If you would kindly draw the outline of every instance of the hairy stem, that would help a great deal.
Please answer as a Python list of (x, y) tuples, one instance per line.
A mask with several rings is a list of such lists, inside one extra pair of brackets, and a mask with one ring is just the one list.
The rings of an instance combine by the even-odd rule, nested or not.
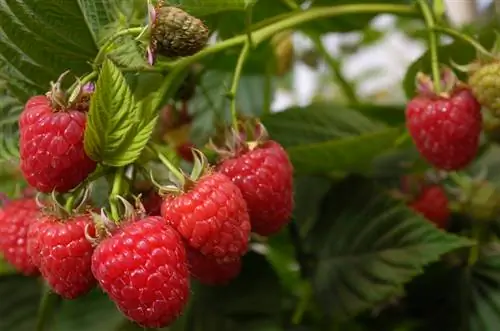
[(435, 28), (435, 23), (433, 15), (429, 6), (426, 0), (418, 0), (418, 4), (425, 21), (426, 26), (428, 30), (428, 44), (430, 53), (431, 61), (431, 66), (433, 82), (435, 92), (438, 94), (441, 92), (441, 78), (439, 69), (438, 48), (438, 37)]
[(251, 46), (247, 39), (242, 49), (238, 58), (233, 77), (231, 88), (228, 94), (228, 98), (230, 98), (231, 102), (231, 112), (232, 124), (236, 133), (238, 130), (238, 125), (236, 101), (236, 95), (241, 75), (244, 64), (249, 54)]

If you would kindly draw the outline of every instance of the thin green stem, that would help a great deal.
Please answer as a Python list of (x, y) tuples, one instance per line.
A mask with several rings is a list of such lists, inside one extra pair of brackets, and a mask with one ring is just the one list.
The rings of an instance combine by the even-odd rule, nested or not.
[(241, 51), (237, 61), (232, 82), (231, 88), (227, 97), (231, 99), (231, 113), (232, 123), (233, 127), (236, 132), (238, 131), (238, 126), (236, 100), (236, 95), (243, 67), (247, 57), (248, 57), (251, 47), (250, 42), (246, 41)]
[(110, 195), (110, 201), (111, 215), (114, 221), (119, 221), (120, 217), (119, 211), (117, 203), (118, 201), (118, 197), (122, 192), (122, 185), (124, 177), (124, 173), (125, 169), (124, 167), (120, 167), (116, 169), (113, 179), (112, 188)]
[(98, 72), (96, 71), (92, 71), (92, 72), (84, 76), (70, 86), (70, 87), (67, 91), (68, 95), (71, 95), (77, 86), (79, 84), (83, 85), (82, 86), (89, 82), (98, 76)]
[(106, 54), (109, 48), (113, 43), (115, 41), (121, 37), (128, 35), (138, 35), (143, 31), (143, 27), (134, 27), (132, 28), (128, 28), (120, 31), (109, 38), (103, 45), (100, 49), (94, 60), (94, 66), (98, 65), (103, 61)]
[(252, 32), (251, 28), (253, 17), (253, 6), (251, 6), (247, 9), (246, 14), (246, 32), (247, 38), (251, 48), (254, 48), (254, 45), (252, 37)]
[(38, 311), (36, 331), (42, 331), (49, 330), (48, 328), (51, 320), (53, 316), (55, 306), (59, 300), (61, 298), (51, 291), (47, 284), (44, 284), (43, 291)]
[(300, 6), (293, 0), (281, 0), (283, 4), (284, 4), (290, 8), (292, 10), (299, 10), (300, 8)]
[(341, 70), (340, 63), (330, 55), (328, 51), (325, 47), (320, 37), (316, 34), (308, 33), (309, 36), (313, 42), (317, 50), (323, 58), (327, 64), (334, 75), (336, 80), (347, 99), (350, 104), (360, 104), (357, 96), (352, 85), (347, 80), (344, 76)]
[(431, 60), (431, 66), (433, 82), (435, 93), (439, 94), (441, 91), (441, 79), (439, 67), (438, 48), (438, 36), (435, 29), (435, 23), (433, 15), (431, 10), (426, 0), (418, 0), (418, 4), (420, 8), (422, 14), (424, 18), (425, 23), (428, 30), (428, 42)]
[(493, 55), (476, 40), (473, 38), (458, 31), (448, 28), (439, 26), (435, 26), (433, 30), (438, 31), (456, 39), (458, 39), (470, 44), (473, 47), (479, 52), (487, 56), (492, 57)]

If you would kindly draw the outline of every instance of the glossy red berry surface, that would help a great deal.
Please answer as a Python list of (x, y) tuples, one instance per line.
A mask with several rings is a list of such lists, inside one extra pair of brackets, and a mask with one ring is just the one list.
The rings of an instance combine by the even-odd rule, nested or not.
[(125, 316), (144, 327), (153, 328), (165, 327), (174, 321), (182, 312), (187, 302), (189, 295), (189, 276), (186, 253), (181, 238), (175, 230), (165, 224), (164, 220), (160, 217), (149, 217), (126, 225), (111, 237), (103, 240), (96, 248), (92, 260), (92, 270), (101, 287), (116, 304)]
[(450, 171), (464, 168), (473, 160), (477, 153), (482, 125), (481, 106), (468, 89), (458, 89), (452, 93), (449, 98), (439, 97), (417, 96), (408, 103), (406, 110), (406, 125), (420, 154), (431, 164), (437, 168)]
[(23, 199), (13, 200), (7, 203), (0, 211), (0, 252), (6, 260), (20, 272), (25, 275), (34, 275), (38, 274), (38, 269), (29, 256), (27, 248), (27, 237), (29, 225), (38, 217), (39, 209), (34, 198), (25, 198)]
[(241, 270), (242, 264), (240, 258), (224, 263), (220, 262), (213, 258), (204, 255), (193, 249), (188, 249), (188, 255), (189, 267), (191, 275), (201, 283), (207, 285), (225, 285), (238, 276)]
[(266, 236), (277, 232), (289, 222), (294, 205), (293, 196), (293, 168), (286, 152), (277, 142), (269, 141), (257, 148), (235, 157), (224, 161), (217, 167), (218, 171), (229, 177), (240, 189), (248, 207), (253, 232)]
[(19, 119), (20, 133), (20, 167), (27, 182), (39, 191), (47, 193), (52, 191), (65, 192), (73, 188), (83, 181), (96, 167), (96, 163), (86, 155), (83, 145), (83, 139), (86, 122), (86, 112), (68, 109), (59, 111), (53, 110), (49, 99), (44, 96), (36, 96), (29, 99)]
[(250, 232), (250, 222), (246, 204), (238, 187), (226, 176), (218, 173), (210, 173), (201, 177), (189, 191), (178, 195), (167, 196), (162, 205), (162, 215), (167, 223), (173, 226), (182, 236), (189, 246), (205, 254), (221, 260), (232, 260), (245, 254), (248, 248), (248, 243)]
[[(91, 214), (83, 214), (64, 219), (49, 215), (43, 217), (38, 221), (39, 225), (34, 228), (39, 231), (37, 237), (33, 240), (37, 240), (38, 256), (33, 258), (34, 261), (39, 261), (39, 265), (42, 275), (55, 293), (66, 299), (74, 299), (86, 293), (92, 289), (95, 283), (91, 270), (91, 263), (93, 250), (93, 246), (85, 236), (85, 230), (90, 236), (95, 237), (95, 230)], [(30, 253), (37, 255), (36, 251), (30, 250)]]
[(423, 188), (415, 199), (409, 203), (409, 207), (419, 213), (440, 228), (445, 228), (447, 224), (450, 214), (448, 203), (448, 197), (442, 187), (435, 185), (431, 185)]

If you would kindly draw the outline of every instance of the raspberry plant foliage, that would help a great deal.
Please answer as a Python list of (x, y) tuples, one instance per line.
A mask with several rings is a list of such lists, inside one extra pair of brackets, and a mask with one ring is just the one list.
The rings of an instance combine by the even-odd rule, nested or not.
[[(146, 260), (126, 270), (116, 261), (112, 269), (102, 271), (112, 282), (122, 276), (127, 282), (115, 281), (110, 296), (98, 285), (85, 295), (68, 301), (54, 294), (41, 276), (25, 276), (5, 259), (0, 257), (0, 331), (49, 330), (142, 330), (140, 323), (166, 327), (161, 330), (427, 330), (431, 329), (485, 331), (496, 330), (500, 316), (500, 268), (497, 239), (500, 221), (496, 214), (500, 185), (498, 178), (497, 113), (483, 104), (485, 136), (473, 161), (459, 171), (433, 168), (419, 153), (405, 126), (405, 105), (418, 94), (430, 92), (447, 99), (447, 79), (441, 80), (440, 69), (452, 67), (464, 88), (473, 83), (476, 96), (489, 82), (468, 80), (470, 65), (498, 63), (500, 55), (495, 45), (497, 20), (467, 31), (450, 28), (441, 1), (394, 1), (210, 0), (149, 1), (145, 0), (75, 1), (0, 1), (0, 184), (2, 208), (26, 195), (27, 184), (19, 170), (19, 117), (27, 100), (34, 96), (43, 96), (64, 72), (70, 71), (61, 83), (65, 99), (89, 104), (83, 142), (85, 153), (98, 164), (95, 171), (70, 192), (38, 194), (38, 199), (52, 199), (62, 220), (78, 211), (77, 203), (89, 204), (96, 227), (95, 237), (86, 232), (86, 239), (96, 247), (131, 223), (140, 228), (142, 192), (173, 193), (171, 184), (188, 189), (204, 171), (216, 171), (220, 159), (212, 146), (236, 148), (243, 136), (250, 146), (260, 139), (273, 139), (285, 149), (293, 167), (293, 213), (280, 231), (267, 237), (253, 233), (248, 238), (248, 252), (234, 258), (242, 261), (228, 282), (198, 281), (199, 275), (189, 278), (189, 298), (178, 319), (169, 318), (153, 306), (135, 305), (137, 300), (166, 306), (154, 290), (154, 271)], [(333, 58), (321, 39), (327, 33), (358, 32), (364, 37), (353, 47), (362, 49), (373, 41), (369, 24), (378, 14), (394, 14), (401, 23), (416, 23), (429, 49), (409, 67), (402, 84), (407, 99), (389, 106), (358, 94), (358, 83), (343, 77), (341, 67), (348, 50)], [(292, 106), (279, 113), (270, 111), (274, 96), (295, 71), (289, 63), (315, 66), (316, 61), (328, 66), (327, 80), (337, 89), (304, 106)], [(446, 190), (452, 215), (442, 230), (408, 207), (415, 187), (400, 188), (401, 176), (414, 175)], [(151, 37), (161, 7), (176, 6), (176, 27), (185, 28), (180, 39), (174, 30), (159, 34), (171, 48), (196, 39), (198, 44), (157, 55)], [(143, 239), (140, 229), (136, 231), (137, 251), (156, 257), (154, 250), (144, 253), (144, 241), (153, 249), (160, 232)], [(160, 113), (167, 105), (185, 119), (180, 123), (166, 123)], [(299, 32), (311, 40), (312, 48), (301, 51), (290, 36)], [(188, 143), (198, 148), (190, 163), (175, 150)], [(194, 239), (211, 234), (200, 222), (187, 237)], [(83, 99), (79, 91), (90, 82), (95, 86), (89, 100)], [(154, 259), (157, 270), (170, 266), (161, 256)], [(430, 77), (425, 87), (415, 79), (419, 72)], [(1, 227), (13, 229), (12, 218), (3, 217)], [(207, 215), (218, 214), (210, 202), (205, 200)], [(191, 39), (189, 33), (209, 30), (210, 38), (196, 35)], [(264, 138), (254, 132), (255, 123), (266, 129)], [(168, 249), (182, 251), (185, 244), (179, 240)], [(122, 314), (115, 304), (118, 296), (128, 314)], [(441, 34), (454, 39), (446, 45), (439, 42)], [(183, 269), (188, 260), (180, 254), (176, 260)], [(180, 97), (179, 87), (189, 90), (190, 97)], [(147, 301), (129, 294), (147, 293)], [(173, 286), (163, 292), (187, 291)], [(204, 24), (190, 31), (190, 24)], [(165, 54), (183, 55), (169, 58)]]

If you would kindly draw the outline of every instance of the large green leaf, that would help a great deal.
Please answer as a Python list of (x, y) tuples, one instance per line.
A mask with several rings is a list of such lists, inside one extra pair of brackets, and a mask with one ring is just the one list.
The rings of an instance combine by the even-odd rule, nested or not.
[(367, 173), (371, 172), (374, 160), (394, 145), (401, 132), (400, 129), (390, 128), (383, 130), (346, 138), (331, 140), (319, 143), (300, 145), (288, 148), (287, 151), (292, 162), (296, 173), (301, 174), (349, 173)]
[(212, 287), (202, 286), (195, 282), (192, 283), (192, 290), (193, 294), (190, 309), (184, 314), (185, 327), (179, 330), (189, 331), (202, 330), (212, 331), (249, 330), (255, 331), (260, 330), (281, 330), (279, 316), (282, 311), (283, 293), (277, 276), (264, 257), (255, 253), (249, 253), (243, 259), (242, 271), (238, 277), (226, 286)]
[(272, 137), (286, 147), (290, 147), (327, 141), (342, 138), (356, 136), (363, 133), (375, 132), (384, 129), (384, 125), (372, 120), (358, 112), (337, 104), (325, 103), (318, 103), (303, 107), (293, 107), (278, 113), (274, 113), (263, 117), (262, 121)]
[(424, 266), (439, 259), (442, 254), (471, 244), (468, 240), (439, 230), (428, 221), (411, 211), (399, 202), (394, 201), (369, 180), (358, 178), (349, 178), (342, 182), (329, 192), (323, 203), (322, 209), (314, 228), (308, 236), (308, 242), (317, 256), (318, 261), (314, 278), (314, 285), (319, 299), (324, 305), (326, 311), (335, 316), (342, 317), (350, 316), (365, 310), (401, 292), (402, 286), (423, 271)]

